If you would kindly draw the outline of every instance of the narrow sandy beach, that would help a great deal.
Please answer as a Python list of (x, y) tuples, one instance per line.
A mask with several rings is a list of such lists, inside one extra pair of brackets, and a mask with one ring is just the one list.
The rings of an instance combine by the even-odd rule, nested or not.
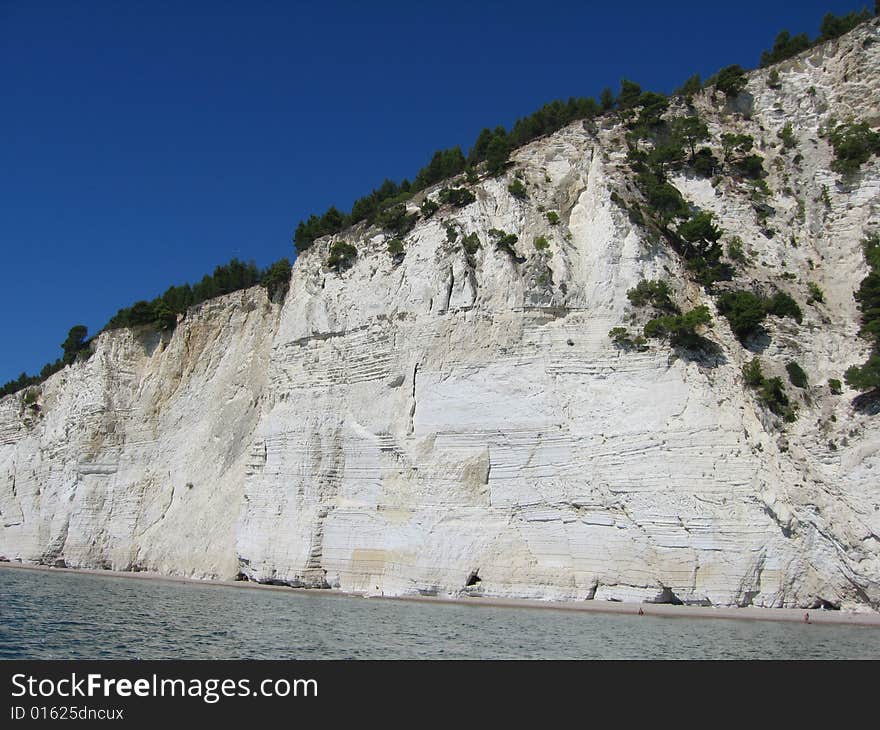
[(484, 607), (522, 608), (633, 615), (640, 615), (667, 618), (691, 619), (698, 618), (797, 622), (815, 624), (857, 625), (880, 628), (880, 613), (795, 608), (727, 607), (711, 607), (601, 601), (566, 602), (482, 597), (457, 598), (416, 596), (375, 596), (331, 590), (296, 588), (243, 581), (210, 581), (146, 572), (128, 572), (107, 570), (63, 568), (7, 562), (0, 562), (0, 569), (91, 575), (105, 578), (156, 581), (253, 590), (266, 590), (349, 599), (361, 599), (455, 605), (460, 605), (477, 608)]

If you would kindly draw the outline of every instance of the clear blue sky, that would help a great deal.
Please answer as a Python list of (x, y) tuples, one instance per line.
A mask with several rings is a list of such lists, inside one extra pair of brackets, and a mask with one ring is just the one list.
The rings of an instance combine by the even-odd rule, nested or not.
[(283, 256), (294, 257), (290, 237), (299, 219), (334, 204), (344, 209), (386, 178), (412, 177), (436, 149), (460, 144), (466, 152), (482, 127), (509, 124), (553, 98), (595, 94), (627, 77), (650, 89), (669, 92), (694, 72), (705, 77), (731, 62), (753, 67), (781, 28), (815, 35), (824, 12), (844, 13), (865, 6), (857, 0), (701, 2), (405, 2), (120, 2), (0, 0), (0, 242), (2, 246), (0, 384), (56, 358), (69, 327), (80, 322), (95, 333), (119, 307), (158, 295), (171, 284), (193, 281), (235, 256), (263, 266)]

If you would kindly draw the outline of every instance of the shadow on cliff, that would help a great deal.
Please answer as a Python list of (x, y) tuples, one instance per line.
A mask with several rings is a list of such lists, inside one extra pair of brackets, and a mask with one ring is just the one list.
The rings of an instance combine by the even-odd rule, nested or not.
[(877, 415), (880, 411), (880, 388), (876, 388), (872, 390), (861, 394), (853, 399), (852, 403), (854, 410), (864, 415)]
[(728, 360), (721, 346), (711, 340), (701, 336), (696, 336), (695, 342), (687, 347), (681, 346), (674, 347), (672, 358), (680, 358), (688, 362), (693, 362), (701, 367), (712, 369), (728, 364)]

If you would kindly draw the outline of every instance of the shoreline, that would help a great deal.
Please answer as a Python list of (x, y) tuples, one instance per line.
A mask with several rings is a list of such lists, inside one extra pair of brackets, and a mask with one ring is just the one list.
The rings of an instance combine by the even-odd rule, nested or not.
[(642, 615), (656, 618), (745, 620), (857, 626), (880, 628), (880, 612), (791, 608), (688, 606), (683, 605), (602, 601), (557, 601), (495, 597), (453, 597), (406, 595), (402, 596), (381, 596), (329, 589), (301, 588), (244, 581), (204, 580), (144, 571), (140, 572), (58, 567), (2, 561), (0, 569), (88, 575), (109, 578), (156, 581), (212, 587), (269, 590), (306, 595), (327, 597), (464, 606), (476, 608), (483, 607), (550, 610), (623, 615)]

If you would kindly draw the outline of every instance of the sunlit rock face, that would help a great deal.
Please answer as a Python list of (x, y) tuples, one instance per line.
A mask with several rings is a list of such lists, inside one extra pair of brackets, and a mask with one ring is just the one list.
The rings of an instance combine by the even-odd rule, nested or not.
[[(768, 172), (770, 217), (757, 217), (748, 184), (726, 177), (715, 181), (678, 174), (671, 179), (691, 205), (713, 212), (727, 239), (739, 235), (748, 255), (732, 285), (788, 292), (803, 308), (803, 322), (768, 317), (766, 337), (746, 348), (734, 337), (711, 296), (689, 280), (680, 258), (621, 207), (639, 199), (626, 164), (625, 127), (613, 117), (575, 124), (516, 151), (508, 174), (471, 185), (478, 200), (462, 208), (443, 207), (406, 236), (402, 261), (387, 253), (387, 235), (360, 227), (336, 238), (356, 244), (358, 259), (341, 273), (326, 267), (329, 240), (320, 240), (295, 263), (289, 295), (281, 306), (257, 287), (210, 301), (190, 312), (169, 336), (122, 330), (99, 336), (93, 357), (65, 369), (43, 384), (36, 408), (17, 394), (0, 400), (0, 555), (10, 560), (268, 582), (388, 595), (417, 594), (681, 602), (722, 605), (879, 607), (880, 594), (880, 418), (853, 408), (854, 390), (832, 395), (826, 382), (868, 357), (853, 293), (866, 271), (860, 240), (880, 222), (880, 164), (875, 157), (845, 184), (831, 169), (832, 150), (818, 131), (833, 118), (879, 121), (880, 40), (877, 21), (775, 67), (780, 79), (770, 87), (767, 69), (752, 73), (737, 111), (709, 90), (693, 100), (720, 158), (722, 132), (751, 134)], [(607, 333), (618, 324), (638, 330), (648, 313), (633, 308), (626, 295), (641, 279), (667, 279), (682, 310), (705, 303), (713, 313), (717, 355), (701, 357), (653, 340), (643, 352), (615, 348)], [(799, 409), (799, 420), (787, 425), (767, 412), (743, 383), (742, 366), (758, 353), (770, 377), (795, 359), (809, 375), (809, 389), (788, 388)], [(511, 252), (495, 247), (490, 229), (518, 235)], [(791, 121), (797, 147), (786, 150), (777, 136)], [(826, 301), (808, 304), (807, 281), (820, 285)], [(527, 186), (525, 201), (507, 192), (515, 175)], [(481, 246), (469, 255), (461, 240), (476, 232)]]

